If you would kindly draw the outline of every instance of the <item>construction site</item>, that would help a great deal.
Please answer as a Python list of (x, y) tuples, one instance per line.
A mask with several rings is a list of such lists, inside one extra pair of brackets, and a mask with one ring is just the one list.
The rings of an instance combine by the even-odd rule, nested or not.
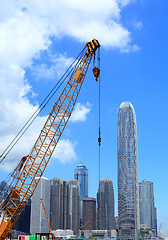
[[(3, 196), (1, 196), (0, 211), (0, 240), (18, 238), (18, 240), (35, 240), (59, 238), (63, 238), (72, 239), (70, 238), (84, 237), (82, 230), (91, 220), (80, 224), (80, 237), (78, 231), (67, 230), (51, 229), (49, 218), (47, 215), (45, 206), (42, 197), (41, 200), (41, 204), (48, 226), (48, 231), (41, 233), (36, 232), (34, 235), (28, 236), (15, 235), (15, 231), (12, 230), (25, 208), (29, 206), (29, 202), (33, 195), (51, 157), (68, 122), (74, 108), (76, 102), (88, 69), (93, 57), (93, 73), (96, 81), (99, 81), (100, 67), (100, 44), (95, 38), (92, 41), (88, 42), (84, 48), (75, 59), (71, 65), (47, 96), (34, 113), (21, 129), (13, 140), (9, 144), (0, 157), (0, 163), (4, 161), (9, 153), (15, 146), (22, 136), (48, 103), (64, 82), (65, 86), (52, 108), (44, 125), (31, 151), (24, 156), (14, 170), (9, 175), (7, 183), (4, 187)], [(108, 235), (107, 233), (96, 232), (96, 230), (89, 234), (88, 237), (105, 234)], [(99, 127), (98, 145), (101, 145), (100, 126)], [(78, 226), (75, 227), (76, 222), (72, 222), (72, 228), (77, 230)]]

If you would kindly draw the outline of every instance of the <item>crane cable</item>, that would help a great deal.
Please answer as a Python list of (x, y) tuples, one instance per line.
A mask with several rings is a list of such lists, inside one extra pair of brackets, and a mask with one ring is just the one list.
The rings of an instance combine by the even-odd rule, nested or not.
[(17, 143), (23, 135), (35, 120), (46, 106), (58, 90), (65, 81), (70, 74), (72, 73), (79, 62), (84, 51), (86, 47), (83, 48), (83, 49), (74, 60), (70, 66), (59, 80), (52, 89), (42, 102), (29, 119), (24, 125), (14, 138), (6, 148), (0, 156), (0, 158), (3, 158), (0, 161), (0, 163), (2, 163), (6, 157)]
[[(100, 181), (100, 162), (101, 164), (100, 159), (100, 153), (101, 139), (101, 133), (100, 135), (101, 129), (101, 91), (100, 78), (100, 74), (99, 77), (99, 135), (98, 139), (99, 151), (99, 183)], [(98, 51), (98, 67), (100, 70), (100, 48)]]

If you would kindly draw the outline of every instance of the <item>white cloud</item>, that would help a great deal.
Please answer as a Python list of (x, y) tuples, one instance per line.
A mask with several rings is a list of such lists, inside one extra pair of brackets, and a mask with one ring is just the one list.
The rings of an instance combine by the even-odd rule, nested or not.
[[(132, 2), (132, 0), (103, 0), (105, 1), (97, 0), (68, 0), (60, 1), (62, 0), (54, 1), (50, 0), (46, 2), (45, 0), (37, 1), (32, 0), (26, 1), (15, 1), (13, 0), (10, 5), (8, 0), (7, 3), (8, 8), (11, 15), (7, 14), (4, 17), (4, 12), (2, 18), (4, 21), (1, 27), (4, 33), (7, 31), (8, 35), (4, 36), (8, 41), (8, 46), (13, 46), (18, 50), (17, 58), (24, 53), (23, 48), (27, 47), (27, 53), (25, 58), (31, 54), (36, 48), (42, 50), (46, 49), (50, 42), (48, 37), (52, 35), (58, 37), (71, 36), (83, 42), (89, 41), (95, 36), (103, 46), (120, 48), (120, 49), (128, 47), (131, 42), (130, 32), (126, 29), (120, 21), (122, 9), (122, 6), (125, 6)], [(5, 1), (3, 0), (3, 4), (5, 5)]]
[[(28, 131), (20, 140), (15, 146), (13, 149), (0, 165), (0, 169), (6, 171), (12, 171), (16, 166), (23, 156), (28, 155), (30, 152), (35, 142), (46, 119), (46, 117), (38, 117), (38, 118), (31, 127)], [(15, 137), (17, 133), (16, 131), (21, 129), (22, 125), (19, 126), (19, 122), (24, 123), (22, 119), (21, 121), (20, 115), (25, 121), (27, 116), (28, 118), (28, 113), (26, 113), (26, 108), (25, 111), (21, 115), (18, 109), (18, 114), (16, 113), (14, 117), (12, 122), (8, 121), (8, 126), (4, 126), (5, 132), (0, 131), (2, 133), (0, 137), (0, 152), (4, 151), (4, 150), (14, 138)], [(19, 121), (20, 122), (15, 121), (17, 116)]]
[(57, 159), (62, 163), (70, 162), (72, 161), (76, 161), (77, 157), (75, 150), (76, 143), (71, 142), (69, 139), (62, 139), (64, 140), (60, 140), (54, 152), (53, 157)]
[(73, 59), (74, 58), (69, 58), (65, 55), (67, 54), (60, 54), (58, 55), (50, 56), (51, 66), (47, 66), (49, 65), (43, 63), (40, 65), (33, 66), (31, 69), (32, 74), (35, 78), (37, 80), (50, 80), (58, 78), (60, 78), (64, 73), (70, 65), (72, 63)]
[(70, 121), (74, 122), (81, 121), (86, 121), (87, 119), (87, 115), (91, 110), (92, 105), (91, 104), (87, 102), (85, 105), (80, 104), (82, 103), (77, 103), (70, 119)]
[(142, 21), (139, 21), (135, 23), (135, 28), (139, 30), (143, 27), (143, 25)]
[(118, 0), (118, 3), (120, 3), (122, 7), (126, 6), (132, 2), (135, 2), (135, 0)]
[[(0, 17), (0, 88), (0, 154), (8, 143), (17, 133), (30, 116), (38, 108), (38, 103), (32, 104), (33, 99), (36, 95), (32, 86), (33, 84), (30, 79), (26, 79), (25, 69), (32, 69), (37, 78), (43, 76), (46, 78), (53, 78), (57, 73), (58, 77), (71, 60), (65, 55), (57, 55), (55, 61), (50, 59), (51, 63), (50, 67), (46, 64), (36, 65), (36, 74), (35, 72), (34, 59), (40, 59), (42, 53), (46, 50), (49, 54), (49, 48), (52, 42), (52, 37), (61, 39), (66, 36), (74, 38), (81, 42), (85, 42), (91, 40), (94, 36), (99, 40), (102, 46), (106, 47), (117, 48), (123, 51), (131, 51), (131, 49), (136, 49), (131, 43), (131, 34), (123, 25), (121, 21), (122, 7), (132, 1), (106, 0), (65, 0), (63, 1), (59, 0), (55, 1), (49, 0), (30, 0), (26, 1), (20, 0), (1, 0)], [(27, 154), (38, 135), (44, 121), (44, 117), (38, 117), (37, 122), (34, 128), (22, 138), (21, 143), (17, 145), (13, 153), (1, 167), (7, 170), (11, 169), (16, 162), (18, 162), (23, 155)], [(71, 118), (71, 121), (85, 121), (88, 113), (90, 112), (91, 106), (86, 104), (86, 105), (77, 104), (74, 114)], [(66, 156), (60, 155), (65, 160), (75, 158), (74, 144), (67, 140), (61, 144), (67, 146), (70, 152), (64, 151)]]

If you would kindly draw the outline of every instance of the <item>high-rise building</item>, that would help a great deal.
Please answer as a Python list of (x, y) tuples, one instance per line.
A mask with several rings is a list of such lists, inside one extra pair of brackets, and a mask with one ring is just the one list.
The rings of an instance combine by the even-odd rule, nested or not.
[(80, 227), (80, 184), (78, 180), (73, 180), (71, 181), (66, 181), (66, 189), (65, 198), (67, 198), (65, 202), (67, 207), (66, 212), (65, 210), (66, 220), (66, 229), (72, 229), (75, 235), (76, 235)]
[(51, 184), (50, 207), (50, 222), (51, 228), (52, 230), (63, 229), (63, 181), (59, 179), (55, 178), (51, 180)]
[(110, 230), (115, 229), (115, 225), (114, 210), (114, 195), (113, 184), (111, 179), (105, 178), (107, 179), (101, 179), (99, 183), (99, 187), (97, 197), (97, 205), (98, 213), (97, 226), (99, 230)]
[(51, 185), (50, 214), (50, 218), (51, 226), (52, 230), (63, 229), (69, 229), (73, 230), (74, 234), (78, 234), (77, 233), (80, 227), (80, 214), (79, 210), (80, 206), (80, 182), (77, 180), (72, 180), (63, 181), (55, 178), (51, 180)]
[(117, 138), (118, 160), (118, 226), (119, 236), (134, 237), (138, 236), (139, 226), (139, 196), (138, 173), (138, 163), (137, 140), (137, 129), (135, 112), (133, 107), (130, 102), (123, 102), (120, 106), (119, 110), (118, 119), (118, 134)]
[(30, 221), (31, 205), (31, 200), (30, 200), (21, 214), (18, 219), (13, 228), (14, 230), (26, 233), (26, 234), (30, 233)]
[(80, 184), (80, 222), (82, 223), (83, 219), (82, 221), (82, 216), (83, 212), (82, 214), (83, 206), (82, 207), (83, 202), (82, 199), (88, 197), (88, 170), (84, 164), (83, 165), (82, 159), (82, 155), (81, 158), (81, 163), (78, 165), (77, 166), (74, 171), (74, 179), (79, 180)]
[(143, 181), (139, 183), (139, 200), (140, 218), (140, 228), (143, 229), (147, 229), (155, 231), (155, 215), (154, 200), (153, 187), (153, 183), (147, 180), (143, 180)]
[(74, 171), (74, 179), (79, 180), (80, 184), (80, 199), (82, 200), (84, 198), (88, 197), (88, 170), (84, 164), (82, 162), (82, 156), (81, 158), (81, 163), (78, 165), (77, 166)]
[(96, 230), (96, 200), (97, 199), (93, 198), (87, 197), (89, 198), (83, 198), (83, 213), (82, 230)]
[(41, 177), (41, 178), (34, 193), (32, 197), (31, 204), (31, 208), (30, 227), (30, 232), (31, 234), (40, 233), (49, 233), (49, 229), (47, 221), (43, 207), (41, 201), (41, 197), (43, 201), (46, 211), (48, 217), (49, 219), (50, 213), (50, 182), (47, 178)]

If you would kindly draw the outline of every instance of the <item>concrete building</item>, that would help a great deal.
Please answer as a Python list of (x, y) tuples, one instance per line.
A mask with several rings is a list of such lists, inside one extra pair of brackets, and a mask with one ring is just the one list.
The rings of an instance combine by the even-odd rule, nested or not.
[(87, 197), (89, 198), (83, 198), (83, 212), (82, 227), (83, 225), (82, 230), (96, 230), (96, 199), (94, 198)]
[(51, 228), (52, 230), (63, 229), (63, 181), (59, 179), (55, 178), (51, 180), (51, 185), (50, 202), (50, 222)]
[(114, 195), (113, 184), (111, 179), (105, 178), (107, 179), (101, 179), (99, 183), (99, 188), (97, 196), (98, 197), (97, 202), (98, 216), (97, 220), (98, 222), (97, 226), (99, 230), (110, 230), (115, 229), (115, 225), (114, 210)]
[(118, 119), (118, 134), (117, 138), (118, 164), (118, 226), (119, 236), (132, 237), (137, 237), (139, 233), (139, 195), (138, 172), (138, 163), (137, 140), (137, 129), (135, 112), (133, 107), (130, 102), (123, 102), (120, 106), (119, 110)]
[(31, 208), (30, 227), (30, 232), (31, 234), (40, 233), (49, 233), (49, 229), (46, 217), (44, 211), (41, 201), (41, 197), (43, 201), (46, 211), (48, 217), (49, 219), (50, 213), (50, 182), (47, 178), (41, 177), (41, 178), (34, 193), (32, 197), (31, 204)]
[(154, 201), (153, 184), (153, 183), (147, 180), (143, 180), (143, 181), (139, 183), (139, 200), (140, 218), (140, 229), (147, 229), (151, 230), (155, 233), (156, 232), (155, 227), (156, 229), (155, 222), (155, 214)]
[(69, 229), (73, 230), (74, 234), (78, 234), (77, 233), (80, 227), (80, 214), (79, 210), (80, 204), (80, 182), (77, 180), (70, 180), (64, 181), (55, 178), (51, 180), (51, 192), (50, 207), (51, 205), (50, 212), (50, 218), (51, 226), (52, 230), (62, 229), (63, 230)]
[(98, 240), (103, 239), (103, 240), (110, 239), (116, 239), (117, 237), (117, 235), (116, 230), (83, 230), (79, 231), (79, 236), (80, 238), (93, 239), (100, 239)]
[[(66, 181), (66, 187), (65, 192), (66, 190), (65, 197), (65, 202), (67, 205), (66, 204), (65, 207), (66, 227), (66, 229), (72, 229), (75, 235), (77, 234), (80, 227), (80, 184), (78, 180), (74, 180), (70, 181)], [(66, 205), (67, 207), (67, 209), (66, 210)]]

